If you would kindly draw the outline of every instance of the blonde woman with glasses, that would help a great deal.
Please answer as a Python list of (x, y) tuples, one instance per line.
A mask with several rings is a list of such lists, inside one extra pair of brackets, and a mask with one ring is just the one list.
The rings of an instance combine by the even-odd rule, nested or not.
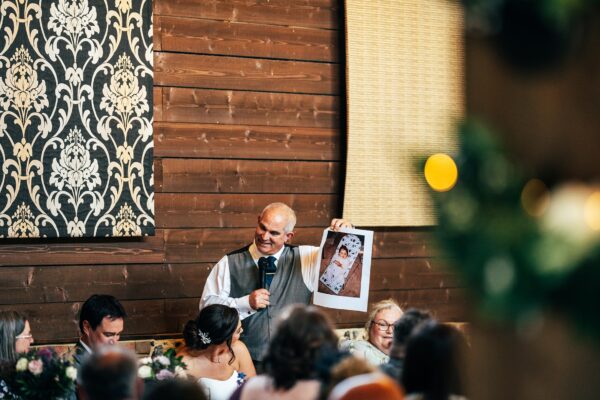
[(399, 320), (403, 313), (397, 302), (391, 299), (387, 299), (379, 302), (373, 305), (367, 321), (365, 325), (366, 339), (348, 340), (341, 343), (341, 349), (346, 350), (355, 356), (363, 359), (375, 367), (388, 362), (393, 340), (394, 324)]

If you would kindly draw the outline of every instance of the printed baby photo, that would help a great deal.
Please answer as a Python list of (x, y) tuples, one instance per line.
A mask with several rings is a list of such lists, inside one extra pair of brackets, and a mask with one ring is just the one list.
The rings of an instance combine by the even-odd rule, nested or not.
[(361, 282), (364, 247), (364, 236), (360, 235), (338, 232), (329, 231), (325, 242), (323, 246), (318, 291), (322, 293), (350, 297), (360, 297), (361, 291)]

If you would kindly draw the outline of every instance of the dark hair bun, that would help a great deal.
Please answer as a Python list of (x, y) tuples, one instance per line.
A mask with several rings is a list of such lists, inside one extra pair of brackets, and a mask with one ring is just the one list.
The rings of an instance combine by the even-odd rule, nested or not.
[(237, 310), (224, 305), (217, 304), (210, 305), (202, 309), (197, 317), (194, 321), (188, 321), (184, 328), (183, 335), (185, 340), (186, 346), (192, 349), (202, 350), (213, 344), (220, 344), (226, 342), (229, 344), (237, 327), (239, 316)]

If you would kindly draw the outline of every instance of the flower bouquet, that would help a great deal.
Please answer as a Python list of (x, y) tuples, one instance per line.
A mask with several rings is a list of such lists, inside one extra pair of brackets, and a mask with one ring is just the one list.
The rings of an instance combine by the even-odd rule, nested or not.
[(21, 355), (18, 359), (15, 366), (15, 372), (10, 385), (14, 395), (18, 396), (19, 398), (35, 400), (40, 399), (63, 399), (67, 398), (74, 392), (75, 382), (77, 375), (77, 370), (70, 362), (58, 356), (52, 349), (46, 348), (34, 349)]
[(146, 357), (140, 360), (138, 371), (138, 376), (146, 381), (152, 381), (169, 379), (174, 378), (187, 378), (187, 375), (185, 371), (187, 368), (186, 364), (182, 361), (182, 356), (176, 356), (175, 349), (169, 349), (164, 352), (163, 353), (162, 348), (158, 348), (151, 357)]

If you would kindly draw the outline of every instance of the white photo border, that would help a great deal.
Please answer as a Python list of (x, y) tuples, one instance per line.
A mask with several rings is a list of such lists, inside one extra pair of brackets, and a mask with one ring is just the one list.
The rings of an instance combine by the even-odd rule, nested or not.
[[(360, 235), (364, 237), (364, 244), (363, 253), (360, 297), (351, 297), (322, 293), (318, 291), (320, 274), (317, 273), (312, 284), (315, 289), (313, 296), (313, 304), (329, 308), (357, 311), (366, 312), (368, 308), (368, 304), (370, 281), (371, 260), (372, 256), (373, 236), (373, 231), (355, 229), (343, 228), (333, 232), (338, 233), (344, 233)], [(328, 234), (331, 230), (328, 228), (323, 231), (322, 239), (318, 256), (319, 268), (321, 263), (323, 250)]]

